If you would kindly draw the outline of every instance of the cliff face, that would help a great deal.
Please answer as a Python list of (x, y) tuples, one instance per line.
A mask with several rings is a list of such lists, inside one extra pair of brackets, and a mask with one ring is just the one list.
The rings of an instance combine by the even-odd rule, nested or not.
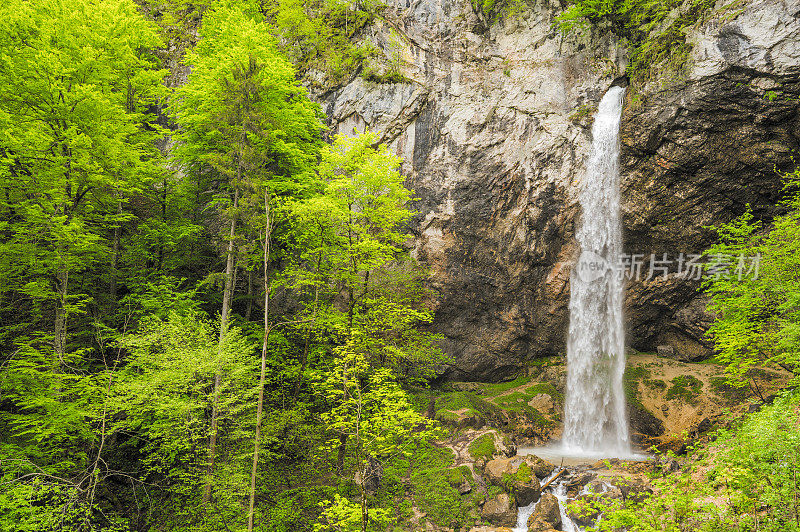
[[(532, 358), (563, 352), (568, 321), (569, 273), (578, 253), (573, 231), (581, 219), (577, 196), (590, 146), (590, 114), (614, 79), (624, 73), (627, 54), (610, 31), (597, 27), (581, 35), (563, 36), (553, 28), (553, 19), (562, 8), (558, 0), (541, 0), (521, 13), (492, 24), (473, 10), (469, 0), (392, 0), (384, 20), (370, 27), (367, 37), (385, 51), (384, 68), (398, 68), (407, 81), (400, 83), (372, 83), (357, 77), (344, 87), (317, 95), (335, 132), (347, 133), (369, 126), (405, 158), (403, 170), (417, 195), (414, 252), (431, 270), (438, 296), (434, 328), (446, 337), (444, 348), (456, 359), (448, 377), (492, 379), (507, 375)], [(630, 97), (623, 118), (622, 192), (626, 251), (645, 255), (695, 253), (708, 245), (712, 237), (704, 226), (730, 220), (751, 204), (756, 215), (769, 219), (782, 189), (776, 169), (789, 169), (792, 151), (800, 145), (800, 7), (795, 0), (766, 0), (747, 3), (741, 11), (713, 17), (689, 37), (695, 43), (687, 79), (645, 88), (634, 101)], [(679, 356), (690, 358), (710, 353), (702, 334), (709, 321), (695, 283), (673, 275), (629, 284), (627, 303), (629, 343), (642, 350), (670, 344)]]

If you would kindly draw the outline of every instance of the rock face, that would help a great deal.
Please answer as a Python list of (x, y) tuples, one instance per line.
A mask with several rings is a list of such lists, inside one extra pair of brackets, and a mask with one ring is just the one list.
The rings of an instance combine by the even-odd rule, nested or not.
[[(385, 19), (369, 28), (368, 37), (399, 63), (407, 83), (375, 84), (357, 77), (341, 88), (317, 95), (335, 132), (348, 134), (368, 126), (404, 158), (403, 171), (417, 194), (414, 255), (430, 268), (437, 295), (434, 329), (444, 335), (444, 348), (456, 360), (445, 375), (456, 380), (499, 379), (519, 369), (528, 359), (564, 352), (568, 312), (570, 267), (579, 253), (573, 237), (581, 216), (577, 196), (591, 142), (586, 120), (612, 82), (625, 71), (626, 52), (607, 28), (597, 27), (579, 35), (562, 35), (552, 28), (554, 17), (562, 9), (560, 0), (537, 0), (522, 13), (491, 24), (474, 12), (470, 0), (389, 0)], [(713, 239), (705, 226), (726, 222), (745, 211), (748, 202), (757, 216), (769, 220), (782, 190), (776, 171), (791, 168), (791, 150), (800, 147), (800, 17), (800, 6), (793, 0), (749, 0), (738, 13), (714, 16), (689, 36), (694, 46), (686, 79), (649, 85), (627, 103), (622, 126), (622, 195), (626, 252), (673, 259), (703, 250)], [(643, 351), (669, 345), (677, 358), (692, 359), (709, 355), (710, 346), (703, 336), (709, 322), (704, 300), (697, 295), (698, 282), (680, 277), (673, 268), (670, 275), (630, 281), (626, 304), (630, 344)]]
[(493, 524), (503, 526), (513, 526), (516, 522), (517, 507), (512, 498), (507, 493), (503, 493), (485, 502), (481, 514), (482, 518)]
[(529, 518), (527, 524), (528, 528), (528, 532), (544, 532), (553, 529), (558, 529), (561, 524), (561, 518), (559, 506), (557, 498), (553, 495), (545, 492), (542, 496), (533, 513)]

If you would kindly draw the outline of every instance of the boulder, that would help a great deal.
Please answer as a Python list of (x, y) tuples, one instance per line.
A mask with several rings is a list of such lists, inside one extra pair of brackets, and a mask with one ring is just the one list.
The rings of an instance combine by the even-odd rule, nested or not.
[(555, 404), (552, 397), (548, 394), (544, 393), (540, 393), (535, 396), (528, 401), (528, 405), (534, 408), (538, 411), (542, 413), (549, 414), (555, 410)]
[(581, 473), (576, 477), (568, 484), (568, 488), (575, 488), (580, 490), (582, 488), (587, 484), (588, 484), (596, 478), (597, 474), (592, 471), (587, 471), (582, 473)]
[(493, 524), (503, 526), (515, 526), (517, 517), (517, 507), (512, 498), (507, 493), (502, 493), (484, 502), (481, 514), (482, 518)]
[(555, 465), (535, 455), (526, 455), (525, 460), (526, 462), (537, 477), (541, 480), (550, 476), (556, 468)]
[(540, 458), (533, 455), (526, 455), (492, 460), (485, 464), (484, 472), (488, 480), (493, 484), (498, 485), (502, 485), (503, 476), (507, 474), (515, 476), (523, 462), (533, 475), (539, 479), (543, 479), (550, 475), (555, 469), (554, 465)]
[(674, 357), (675, 353), (674, 347), (670, 345), (659, 345), (656, 350), (658, 355), (662, 357), (670, 357), (668, 358)]
[(561, 523), (561, 517), (558, 499), (553, 495), (549, 493), (544, 493), (537, 504), (533, 513), (529, 518), (527, 524), (528, 528), (528, 532), (545, 532), (550, 529), (556, 529), (560, 527)]
[(542, 460), (534, 456), (527, 456), (493, 460), (487, 463), (484, 469), (484, 473), (488, 481), (493, 484), (502, 487), (513, 494), (518, 506), (525, 506), (539, 499), (541, 492), (540, 483), (536, 473), (537, 469), (542, 473), (546, 468)]

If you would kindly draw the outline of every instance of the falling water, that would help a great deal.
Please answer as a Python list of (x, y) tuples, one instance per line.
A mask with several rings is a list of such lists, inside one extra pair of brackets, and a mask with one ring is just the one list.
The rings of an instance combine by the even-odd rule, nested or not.
[(582, 252), (571, 277), (570, 320), (567, 350), (568, 358), (567, 394), (565, 407), (564, 450), (579, 455), (625, 456), (631, 454), (622, 379), (625, 366), (622, 304), (623, 300), (623, 285), (616, 269), (622, 249), (620, 214), (619, 163), (619, 128), (624, 89), (612, 86), (602, 99), (593, 126), (593, 146), (580, 198), (583, 214), (582, 224), (576, 235)]

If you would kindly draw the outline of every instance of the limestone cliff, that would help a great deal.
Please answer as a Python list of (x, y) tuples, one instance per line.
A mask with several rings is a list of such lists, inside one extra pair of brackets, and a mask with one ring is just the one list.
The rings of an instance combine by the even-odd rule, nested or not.
[[(403, 170), (417, 195), (414, 254), (431, 269), (438, 295), (434, 328), (445, 336), (445, 349), (456, 359), (447, 376), (462, 379), (495, 379), (511, 373), (531, 358), (563, 352), (568, 319), (569, 273), (577, 254), (573, 228), (581, 221), (577, 195), (589, 149), (591, 112), (614, 79), (625, 72), (627, 52), (607, 28), (595, 27), (576, 35), (563, 35), (554, 28), (554, 17), (564, 8), (558, 0), (539, 0), (518, 14), (490, 23), (465, 0), (391, 0), (383, 18), (368, 29), (366, 36), (385, 52), (384, 68), (397, 67), (406, 81), (399, 83), (373, 83), (356, 76), (345, 86), (315, 93), (336, 132), (352, 133), (353, 128), (375, 130), (405, 159)], [(719, 12), (694, 29), (688, 39), (694, 44), (687, 75), (646, 86), (629, 96), (623, 119), (622, 185), (625, 244), (630, 253), (697, 253), (712, 241), (705, 226), (729, 220), (743, 212), (749, 202), (757, 215), (769, 220), (782, 190), (777, 170), (790, 168), (792, 151), (800, 145), (800, 4), (794, 0), (761, 0)], [(709, 320), (695, 282), (672, 275), (629, 284), (626, 311), (630, 344), (643, 351), (667, 344), (684, 358), (702, 357), (711, 351), (702, 334)]]

